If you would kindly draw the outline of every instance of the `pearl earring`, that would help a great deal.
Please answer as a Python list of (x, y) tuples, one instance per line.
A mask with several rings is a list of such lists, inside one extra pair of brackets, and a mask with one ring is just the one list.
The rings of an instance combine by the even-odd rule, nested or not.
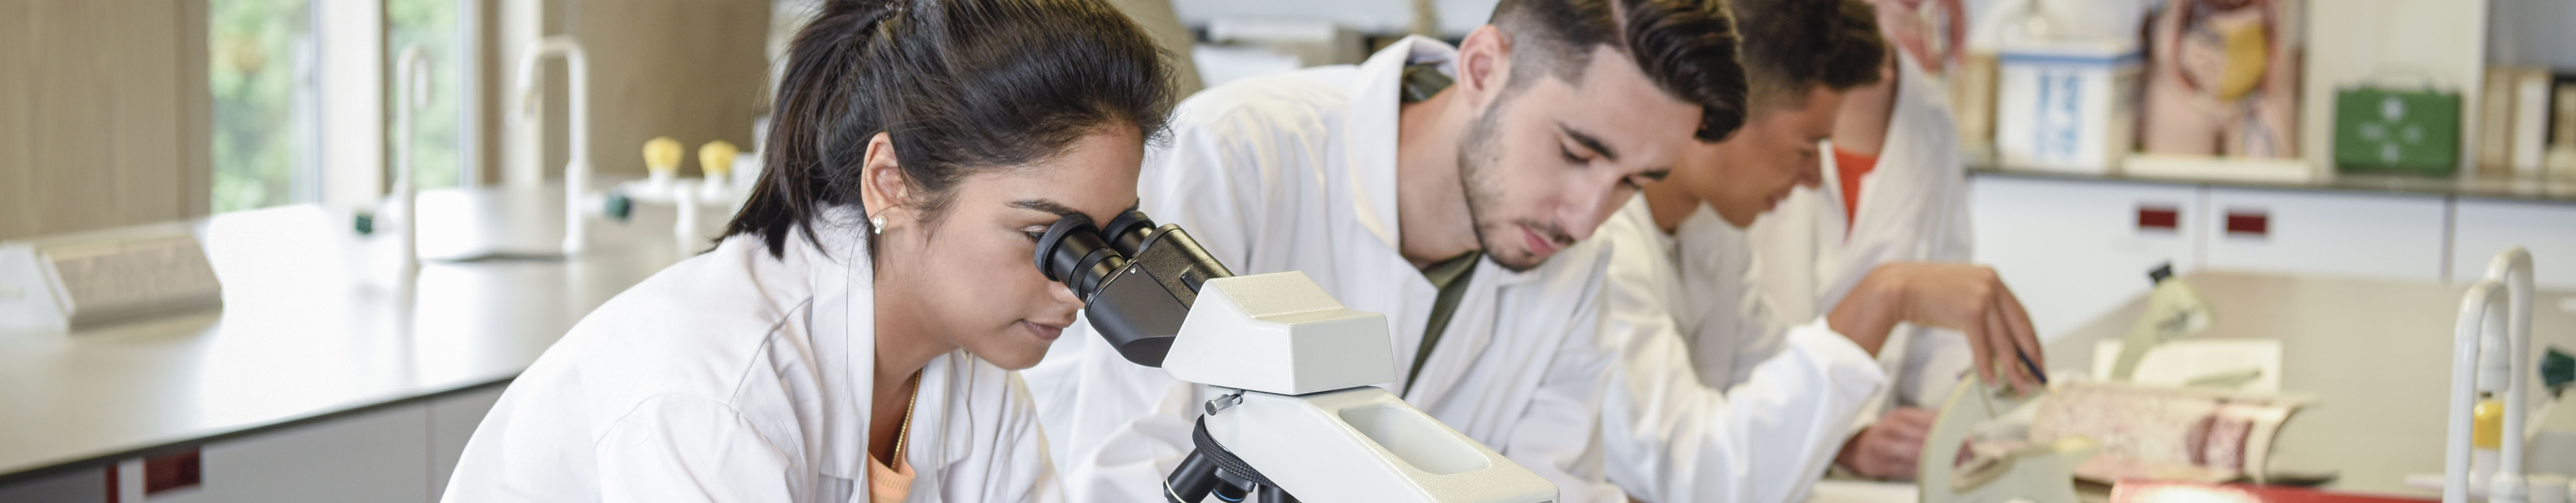
[(886, 226), (886, 220), (884, 216), (879, 215), (871, 218), (870, 222), (873, 234), (882, 234)]

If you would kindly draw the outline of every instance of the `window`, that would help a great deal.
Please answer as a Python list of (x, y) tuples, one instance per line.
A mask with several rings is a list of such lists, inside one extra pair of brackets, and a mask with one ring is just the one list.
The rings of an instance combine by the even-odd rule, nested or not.
[(319, 190), (314, 175), (317, 152), (314, 20), (309, 0), (209, 0), (209, 86), (212, 93), (212, 207), (217, 212), (264, 207), (314, 199)]
[[(398, 154), (396, 96), (407, 90), (396, 67), (403, 49), (419, 47), (427, 57), (431, 98), (414, 120), (413, 153), (420, 189), (451, 187), (473, 183), (474, 124), (468, 112), (476, 99), (471, 61), (476, 49), (468, 33), (474, 2), (459, 0), (208, 0), (210, 89), (213, 95), (212, 156), (212, 211), (224, 212), (295, 203), (369, 204), (389, 185)], [(380, 132), (347, 126), (382, 121)], [(381, 58), (362, 48), (380, 47)], [(382, 29), (363, 20), (382, 19)]]

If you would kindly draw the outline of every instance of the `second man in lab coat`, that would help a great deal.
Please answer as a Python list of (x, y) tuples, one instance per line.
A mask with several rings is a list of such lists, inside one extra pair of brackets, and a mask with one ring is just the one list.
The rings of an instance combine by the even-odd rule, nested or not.
[(1744, 40), (1743, 60), (1751, 77), (1750, 120), (1734, 137), (1697, 151), (1691, 164), (1663, 183), (1653, 184), (1604, 225), (1599, 237), (1613, 249), (1604, 338), (1624, 351), (1605, 401), (1604, 437), (1611, 477), (1641, 501), (1781, 502), (1802, 500), (1889, 377), (1872, 355), (1889, 348), (1897, 327), (1861, 321), (1875, 312), (1904, 312), (1906, 321), (1975, 329), (1980, 359), (2014, 364), (2004, 377), (2028, 383), (2015, 351), (2040, 356), (2026, 316), (1990, 270), (1964, 265), (1900, 264), (1852, 277), (1850, 300), (1827, 309), (1784, 314), (1776, 299), (1756, 294), (1744, 276), (1783, 272), (1756, 261), (1741, 229), (1782, 201), (1794, 187), (1818, 183), (1819, 142), (1832, 132), (1846, 91), (1876, 83), (1887, 54), (1867, 3), (1857, 1), (1738, 0), (1734, 3)]
[[(1763, 269), (1749, 278), (1782, 319), (1804, 319), (1835, 305), (1869, 272), (1884, 264), (1915, 261), (1964, 262), (1973, 259), (1965, 170), (1958, 148), (1958, 135), (1940, 84), (1912, 50), (1922, 44), (1899, 44), (1883, 66), (1888, 78), (1853, 90), (1842, 105), (1831, 144), (1834, 155), (1824, 156), (1819, 186), (1799, 189), (1743, 233)], [(1914, 453), (1934, 414), (1969, 364), (1970, 344), (1958, 331), (1908, 326), (1879, 354), (1881, 366), (1889, 371), (1889, 387), (1860, 413), (1866, 427), (1837, 454), (1837, 465), (1870, 478), (1910, 479), (1915, 471)], [(1738, 358), (1761, 359), (1762, 340), (1731, 347), (1701, 339), (1697, 354), (1735, 353)], [(1741, 249), (1742, 245), (1710, 243), (1699, 248), (1709, 250)]]

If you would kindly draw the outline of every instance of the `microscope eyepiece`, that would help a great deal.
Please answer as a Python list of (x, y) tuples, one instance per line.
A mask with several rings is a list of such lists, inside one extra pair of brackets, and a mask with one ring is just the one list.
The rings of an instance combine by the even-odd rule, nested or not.
[(1126, 266), (1127, 259), (1103, 241), (1088, 217), (1074, 215), (1062, 218), (1041, 235), (1034, 258), (1036, 265), (1047, 279), (1065, 284), (1079, 297), (1089, 302), (1108, 277)]
[(1131, 257), (1138, 256), (1158, 226), (1141, 211), (1131, 210), (1117, 216), (1100, 229), (1102, 237), (1109, 241), (1110, 245), (1121, 254)]
[(1087, 324), (1132, 363), (1159, 368), (1202, 283), (1232, 274), (1176, 225), (1157, 226), (1140, 211), (1128, 211), (1113, 219), (1106, 233), (1085, 216), (1069, 214), (1050, 226), (1037, 243), (1033, 261), (1047, 279), (1067, 285), (1084, 304)]

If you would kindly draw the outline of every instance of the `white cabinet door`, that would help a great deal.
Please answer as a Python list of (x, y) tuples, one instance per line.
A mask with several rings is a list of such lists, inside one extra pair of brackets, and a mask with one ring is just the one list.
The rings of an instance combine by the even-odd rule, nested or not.
[(2535, 281), (2543, 289), (2576, 290), (2576, 204), (2464, 199), (2456, 202), (2450, 281), (2464, 283), (2483, 278), (2488, 264), (2496, 254), (2512, 246), (2524, 246), (2533, 253)]
[(425, 404), (409, 403), (208, 444), (201, 448), (201, 485), (151, 495), (149, 503), (239, 502), (346, 502), (427, 503), (429, 460), (425, 438), (428, 424)]
[(447, 482), (470, 437), (483, 418), (496, 403), (506, 386), (492, 386), (487, 388), (464, 392), (432, 400), (428, 403), (430, 464), (430, 501), (437, 501), (444, 491)]
[(2196, 234), (2203, 220), (2192, 214), (2202, 206), (2203, 188), (2186, 185), (2104, 182), (1982, 175), (1972, 178), (1972, 208), (1976, 261), (1995, 267), (2031, 313), (2033, 323), (2043, 337), (2052, 337), (2079, 327), (2150, 288), (2149, 271), (2160, 264), (2171, 263), (2178, 274), (2198, 269)]
[(2447, 200), (2440, 196), (2212, 188), (2201, 219), (2208, 233), (2203, 264), (2210, 269), (2272, 273), (2439, 281), (2447, 265), (2444, 261)]

